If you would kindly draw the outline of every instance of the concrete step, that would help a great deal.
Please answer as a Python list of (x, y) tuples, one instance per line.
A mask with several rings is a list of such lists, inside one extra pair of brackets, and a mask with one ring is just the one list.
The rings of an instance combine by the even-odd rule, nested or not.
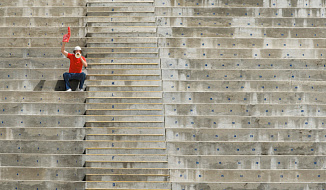
[(161, 16), (157, 17), (159, 27), (160, 26), (170, 26), (197, 27), (205, 26), (216, 27), (231, 27), (229, 26), (236, 27), (271, 27), (275, 28), (290, 27), (303, 27), (307, 28), (314, 27), (325, 27), (321, 18), (286, 18), (288, 17), (276, 18), (246, 17), (239, 17), (235, 19), (225, 16), (217, 17), (213, 15), (207, 16), (196, 15), (198, 16), (177, 16)]
[(325, 188), (323, 183), (312, 183), (296, 182), (292, 183), (288, 182), (278, 182), (280, 183), (264, 182), (251, 183), (245, 182), (236, 182), (232, 183), (228, 182), (225, 183), (221, 182), (216, 183), (196, 182), (175, 182), (177, 183), (172, 183), (172, 188), (175, 189), (181, 189), (190, 190), (194, 188), (195, 187), (204, 188), (219, 189), (224, 189), (231, 188), (235, 190), (252, 189), (266, 188), (269, 189), (282, 189), (294, 190), (307, 188), (312, 189), (321, 189)]
[(104, 86), (120, 86), (118, 87), (127, 86), (160, 86), (162, 82), (160, 81), (162, 80), (87, 80), (87, 85), (90, 86), (92, 85), (97, 86), (95, 85)]
[(0, 153), (24, 153), (45, 154), (81, 154), (84, 152), (83, 141), (79, 141), (75, 140), (71, 141), (64, 141), (52, 140), (54, 141), (46, 140), (39, 141), (37, 140), (0, 140), (1, 143), (3, 148), (0, 151)]
[(157, 69), (161, 66), (160, 65), (159, 63), (93, 63), (89, 64), (88, 62), (88, 68), (91, 69), (101, 69), (99, 68), (106, 69)]
[[(43, 26), (45, 27), (0, 27), (0, 33), (1, 31), (3, 33), (2, 37), (16, 37), (14, 38), (21, 37), (39, 37), (43, 38), (50, 37), (54, 37), (58, 38), (58, 34), (62, 35), (67, 33), (67, 28), (65, 27), (49, 27)], [(71, 27), (71, 37), (75, 38), (79, 38), (87, 36), (86, 35), (85, 27), (84, 26), (80, 27)]]
[(170, 155), (169, 158), (169, 165), (173, 168), (191, 168), (206, 169), (235, 170), (239, 169), (240, 170), (246, 169), (251, 170), (265, 169), (278, 170), (310, 169), (321, 170), (326, 161), (323, 156), (301, 155), (300, 156), (296, 155), (260, 155), (256, 156), (254, 155), (250, 156), (246, 155), (227, 156), (199, 155), (182, 155), (178, 156)]
[(87, 54), (87, 58), (107, 58), (111, 57), (124, 58), (128, 57), (132, 58), (136, 57), (137, 58), (153, 58), (158, 57), (158, 52), (149, 52), (143, 51), (145, 52), (107, 52), (89, 53)]
[(28, 57), (30, 58), (3, 58), (0, 63), (0, 68), (43, 68), (41, 69), (48, 68), (59, 68), (63, 69), (64, 68), (68, 70), (69, 66), (69, 60), (66, 59), (61, 57), (62, 58), (34, 58)]
[(162, 88), (161, 86), (149, 85), (131, 86), (127, 86), (109, 85), (87, 85), (87, 91), (149, 91), (151, 90), (158, 91), (162, 90)]
[(128, 161), (132, 160), (133, 161), (166, 161), (167, 159), (167, 155), (151, 154), (87, 154), (85, 160), (88, 161)]
[[(27, 47), (29, 48), (23, 47), (25, 48), (19, 47), (8, 47), (6, 48), (1, 48), (1, 52), (0, 55), (4, 57), (5, 58), (26, 58), (24, 57), (33, 58), (45, 58), (49, 57), (53, 58), (64, 57), (60, 51), (59, 48), (47, 47), (49, 48), (42, 47), (44, 48), (36, 47)], [(69, 61), (67, 58), (65, 61)], [(55, 50), (56, 48), (57, 50), (57, 51)]]
[(0, 181), (0, 184), (2, 188), (7, 189), (27, 189), (31, 188), (35, 189), (39, 188), (40, 189), (45, 189), (49, 188), (56, 189), (54, 188), (61, 189), (72, 189), (81, 190), (85, 189), (86, 183), (83, 181), (53, 181), (55, 180), (47, 181), (42, 181), (34, 180), (36, 181), (24, 180), (13, 180), (9, 181), (5, 180), (6, 181)]
[(164, 125), (164, 123), (162, 122), (148, 122), (142, 121), (144, 122), (86, 122), (85, 126), (88, 127), (97, 127), (114, 128), (120, 127), (122, 128), (127, 127), (125, 128), (136, 127), (163, 127)]
[(86, 171), (86, 173), (91, 174), (168, 174), (168, 172), (169, 172), (167, 168), (88, 168), (87, 166)]
[(32, 154), (24, 153), (2, 153), (4, 154), (0, 154), (1, 166), (4, 167), (35, 167), (39, 168), (46, 167), (55, 167), (83, 167), (83, 166), (85, 162), (83, 159), (83, 155), (81, 154), (69, 154), (44, 154), (30, 153)]
[(0, 94), (0, 102), (3, 103), (24, 103), (22, 102), (29, 103), (33, 102), (46, 103), (52, 102), (59, 103), (84, 103), (86, 99), (86, 92), (68, 92), (58, 91), (52, 92), (54, 91), (45, 92), (37, 91), (33, 92), (15, 91), (1, 91)]
[(113, 104), (122, 103), (149, 103), (147, 104), (156, 103), (162, 103), (162, 98), (156, 97), (89, 97), (86, 99), (86, 103), (107, 103), (115, 103)]
[(22, 80), (30, 79), (28, 80), (39, 79), (44, 79), (40, 81), (43, 87), (42, 82), (43, 84), (45, 80), (56, 80), (60, 79), (63, 80), (63, 76), (62, 76), (64, 72), (68, 72), (67, 69), (60, 68), (56, 69), (29, 69), (19, 68), (21, 69), (13, 68), (8, 68), (4, 69), (0, 69), (1, 76), (0, 79), (5, 80), (11, 80), (15, 79)]
[[(159, 0), (161, 1), (155, 1), (155, 5), (162, 6), (169, 6), (182, 7), (193, 6), (198, 7), (196, 6), (213, 7), (262, 7), (270, 5), (270, 4), (265, 2), (261, 0), (253, 2), (249, 0), (239, 1), (231, 2), (225, 1), (219, 2), (221, 1), (206, 2), (202, 2), (198, 0), (197, 1), (189, 2), (184, 1), (180, 0), (172, 2), (167, 2), (163, 4), (162, 5), (163, 0)], [(283, 4), (288, 4), (286, 3), (285, 3)]]
[(151, 53), (155, 52), (156, 53), (158, 52), (158, 48), (152, 47), (135, 47), (131, 46), (131, 47), (95, 47), (88, 47), (87, 49), (87, 53), (88, 57), (90, 54), (95, 54), (110, 53), (115, 52), (120, 53)]
[(159, 69), (88, 69), (86, 73), (91, 75), (94, 74), (102, 74), (121, 75), (154, 75), (156, 76), (161, 74), (161, 70)]
[(166, 140), (171, 141), (226, 141), (230, 142), (235, 141), (257, 142), (264, 141), (283, 142), (292, 141), (313, 142), (315, 141), (322, 142), (326, 141), (326, 133), (321, 130), (317, 129), (194, 129), (172, 128), (166, 128)]
[(320, 117), (324, 115), (325, 105), (287, 105), (289, 104), (282, 105), (278, 104), (274, 105), (268, 104), (246, 105), (232, 104), (187, 104), (166, 104), (164, 108), (165, 112), (165, 115), (207, 115), (205, 116), (212, 115), (232, 115), (257, 117), (262, 116), (302, 116), (306, 117), (310, 116), (315, 117)]
[(104, 127), (86, 127), (85, 129), (85, 133), (88, 134), (165, 134), (165, 129), (161, 127), (129, 127), (131, 128), (125, 127), (108, 128)]
[(214, 91), (228, 91), (226, 90), (234, 91), (238, 91), (255, 92), (259, 91), (263, 92), (265, 91), (272, 92), (289, 92), (287, 91), (297, 92), (301, 91), (308, 92), (323, 92), (325, 84), (323, 81), (268, 81), (254, 80), (240, 81), (242, 80), (236, 81), (231, 80), (215, 81), (181, 81), (163, 81), (163, 87), (164, 91), (184, 91), (182, 92), (189, 91), (207, 91), (205, 92)]
[(43, 128), (37, 127), (31, 128), (33, 127), (27, 128), (11, 128), (7, 127), (9, 128), (1, 128), (0, 131), (0, 139), (5, 140), (28, 140), (32, 139), (37, 140), (83, 140), (85, 136), (85, 129), (81, 128)]
[[(225, 59), (221, 58), (215, 59), (184, 59), (180, 58), (176, 59), (170, 59), (162, 58), (162, 68), (177, 69), (177, 68), (182, 69), (198, 69), (207, 70), (214, 69), (212, 70), (219, 69), (223, 70), (226, 69), (232, 69), (236, 70), (247, 69), (301, 69), (307, 70), (314, 69), (324, 69), (326, 66), (326, 64), (322, 63), (320, 59)], [(216, 64), (217, 61), (220, 64)]]
[[(81, 4), (77, 6), (69, 6), (69, 4), (63, 5), (64, 2), (59, 3), (59, 1), (57, 5), (50, 5), (54, 2), (45, 2), (50, 4), (49, 5), (43, 5), (37, 3), (46, 3), (44, 2), (18, 2), (14, 1), (16, 2), (3, 2), (0, 6), (0, 16), (3, 17), (58, 17), (62, 17), (66, 16), (68, 17), (70, 16), (75, 17), (77, 16), (82, 17), (86, 15), (86, 9), (84, 4)], [(33, 5), (30, 4), (33, 3)]]
[(95, 7), (113, 7), (130, 6), (153, 6), (154, 4), (154, 2), (152, 1), (108, 1), (106, 2), (100, 1), (96, 2), (87, 2), (87, 6), (88, 8)]
[[(99, 154), (103, 154), (103, 155), (107, 154), (112, 154), (121, 155), (125, 154), (130, 155), (138, 155), (136, 154), (142, 155), (146, 155), (159, 154), (163, 155), (166, 154), (166, 148), (86, 148), (86, 154), (88, 155)], [(155, 160), (150, 160), (153, 161)], [(134, 159), (133, 161), (135, 161)], [(111, 161), (111, 158), (110, 159)]]
[(131, 97), (136, 98), (162, 98), (162, 92), (160, 91), (95, 91), (91, 92), (85, 92), (87, 93), (87, 97), (88, 99), (91, 98), (118, 98), (122, 97), (129, 98)]
[(121, 141), (130, 140), (135, 140), (133, 141), (142, 140), (146, 140), (150, 141), (154, 140), (159, 141), (165, 140), (165, 138), (164, 134), (87, 134), (86, 137), (87, 140), (112, 140), (116, 141), (123, 140)]
[(155, 181), (124, 181), (109, 181), (99, 182), (93, 181), (95, 182), (90, 181), (87, 181), (86, 184), (86, 189), (101, 189), (109, 187), (113, 187), (115, 189), (123, 188), (127, 188), (129, 189), (131, 187), (138, 189), (156, 189), (161, 190), (172, 189), (170, 188), (171, 184), (169, 182)]
[(86, 174), (86, 179), (87, 183), (89, 181), (168, 181), (168, 179), (169, 175), (167, 174), (125, 174)]
[(221, 17), (233, 18), (246, 17), (267, 18), (272, 19), (269, 17), (277, 17), (281, 19), (286, 17), (295, 18), (319, 18), (318, 14), (321, 10), (321, 7), (318, 5), (309, 13), (301, 10), (306, 10), (307, 6), (297, 7), (295, 6), (298, 1), (293, 1), (288, 4), (284, 2), (286, 5), (292, 4), (287, 8), (283, 8), (281, 9), (275, 5), (269, 4), (268, 6), (264, 7), (231, 7), (233, 6), (223, 7), (224, 3), (219, 6), (209, 5), (210, 6), (202, 5), (207, 3), (197, 2), (190, 2), (193, 3), (198, 3), (198, 5), (190, 6), (174, 6), (169, 5), (170, 2), (156, 2), (156, 7), (155, 12), (157, 16), (185, 16), (194, 17), (198, 16), (200, 17), (204, 16), (220, 18)]
[[(180, 126), (187, 128), (201, 128), (203, 122), (208, 125), (212, 128), (254, 128), (260, 129), (261, 128), (267, 128), (271, 129), (273, 128), (277, 129), (281, 128), (298, 129), (316, 129), (324, 126), (324, 117), (313, 117), (291, 116), (261, 116), (257, 117), (257, 116), (252, 117), (248, 116), (195, 116), (165, 116), (165, 125), (174, 128), (180, 128)], [(316, 123), (316, 125), (312, 125), (311, 123)]]
[[(23, 79), (7, 79), (9, 80), (4, 79), (0, 81), (0, 90), (3, 91), (54, 91), (65, 91), (65, 85), (64, 80), (43, 80), (33, 79), (29, 80)], [(79, 84), (79, 81), (75, 80), (71, 80), (73, 81), (70, 81), (71, 89), (76, 90)]]
[(1, 166), (0, 171), (6, 173), (6, 175), (1, 175), (1, 180), (28, 180), (32, 181), (39, 180), (44, 180), (51, 181), (49, 180), (60, 181), (81, 181), (84, 177), (84, 172), (82, 167), (76, 168), (68, 168), (70, 167), (62, 168), (42, 168), (20, 167), (2, 167)]
[(87, 29), (87, 33), (115, 33), (119, 32), (124, 33), (139, 33), (137, 32), (144, 33), (144, 32), (151, 33), (156, 32), (156, 26), (146, 26), (148, 27), (142, 26), (113, 26), (111, 27), (92, 27)]
[[(96, 12), (98, 11), (92, 12), (87, 12), (87, 16), (104, 16), (108, 17), (113, 16), (117, 17), (118, 16), (128, 16), (135, 17), (137, 16), (142, 17), (146, 17), (146, 16), (150, 17), (154, 17), (155, 15), (154, 11), (148, 10), (150, 11), (122, 11), (104, 12)], [(113, 6), (121, 6), (121, 4), (117, 4)]]
[(146, 27), (151, 26), (156, 26), (155, 23), (156, 22), (127, 22), (121, 21), (123, 22), (119, 21), (113, 21), (109, 22), (87, 22), (87, 26), (90, 27), (106, 27), (123, 26), (142, 26)]
[(157, 32), (158, 36), (163, 37), (218, 37), (239, 38), (237, 37), (244, 38), (246, 37), (249, 38), (253, 37), (258, 38), (288, 38), (295, 37), (299, 39), (302, 38), (324, 38), (326, 35), (321, 33), (319, 28), (295, 28), (289, 27), (275, 28), (259, 27), (261, 28), (254, 27), (256, 28), (242, 27), (223, 27), (225, 28), (217, 27), (181, 27), (158, 27)]
[(316, 155), (324, 155), (324, 152), (319, 150), (322, 150), (326, 144), (326, 143), (322, 142), (317, 143), (315, 142), (299, 142), (295, 141), (289, 142), (265, 142), (267, 141), (259, 142), (240, 142), (242, 141), (234, 142), (216, 142), (204, 141), (182, 142), (178, 142), (168, 141), (167, 146), (168, 154), (183, 155)]
[(141, 43), (146, 44), (150, 44), (157, 43), (157, 39), (159, 39), (155, 37), (143, 38), (138, 37), (130, 38), (124, 38), (115, 37), (111, 38), (87, 38), (87, 44), (134, 44), (136, 45)]
[(121, 37), (156, 37), (156, 32), (137, 32), (133, 31), (129, 32), (120, 32), (115, 31), (111, 32), (100, 32), (102, 33), (88, 32), (86, 36), (86, 37), (103, 38)]
[(45, 104), (41, 103), (0, 103), (1, 116), (2, 115), (12, 114), (19, 115), (84, 115), (86, 111), (85, 106), (85, 104), (80, 104), (72, 103), (74, 104), (60, 103), (49, 103)]
[(159, 80), (161, 79), (161, 75), (159, 74), (88, 74), (86, 79), (93, 80)]
[(87, 123), (95, 123), (100, 122), (98, 123), (107, 122), (148, 122), (163, 122), (163, 115), (86, 115), (85, 118)]
[[(249, 49), (282, 49), (285, 51), (288, 49), (293, 49), (298, 48), (296, 49), (315, 48), (313, 49), (325, 48), (326, 42), (322, 39), (312, 39), (314, 38), (306, 39), (299, 39), (301, 40), (293, 39), (287, 39), (285, 40), (281, 38), (275, 38), (277, 39), (271, 38), (266, 39), (256, 38), (238, 38), (234, 39), (230, 38), (218, 38), (220, 37), (212, 38), (199, 38), (201, 37), (193, 38), (185, 38), (181, 37), (175, 38), (157, 38), (159, 47), (173, 47), (204, 48), (208, 48), (229, 49), (236, 49), (240, 48)], [(299, 62), (303, 60), (291, 60)], [(280, 63), (274, 63), (274, 65), (278, 65)], [(266, 63), (261, 63), (261, 65), (268, 64)], [(225, 65), (224, 67), (231, 66), (231, 65)], [(269, 63), (270, 61), (265, 60)], [(231, 67), (234, 68), (234, 65)]]
[(158, 111), (163, 110), (163, 107), (162, 103), (147, 104), (145, 103), (139, 103), (131, 104), (133, 103), (117, 104), (112, 103), (104, 104), (88, 103), (90, 104), (86, 104), (86, 108), (89, 109), (126, 109), (145, 109), (154, 110)]
[(132, 115), (143, 115), (141, 116), (150, 115), (163, 115), (163, 111), (162, 110), (158, 110), (140, 109), (89, 109), (86, 111), (86, 115), (127, 115), (125, 116)]
[[(85, 122), (86, 116), (80, 115), (32, 115), (24, 114), (26, 115), (7, 114), (5, 115), (0, 115), (0, 119), (1, 121), (0, 126), (3, 127), (18, 127), (16, 126), (23, 127), (30, 127), (41, 126), (46, 127), (50, 126), (55, 127), (64, 127), (71, 126), (78, 127), (83, 126)], [(87, 119), (93, 120), (92, 119), (94, 118), (87, 117)]]
[[(325, 171), (321, 170), (223, 170), (222, 172), (215, 170), (209, 170), (187, 169), (172, 169), (170, 176), (171, 181), (175, 181), (177, 179), (183, 182), (192, 182), (192, 180), (196, 179), (196, 181), (209, 182), (215, 182), (217, 175), (222, 182), (237, 182), (235, 183), (244, 182), (248, 182), (248, 181), (252, 182), (259, 183), (263, 181), (266, 181), (274, 183), (281, 182), (290, 182), (294, 183), (298, 182), (299, 178), (301, 183), (306, 182), (322, 183), (325, 178)], [(180, 179), (180, 175), (185, 175), (187, 176)]]
[[(0, 42), (2, 45), (2, 47), (22, 47), (26, 48), (33, 47), (45, 47), (43, 46), (50, 47), (57, 47), (61, 44), (62, 40), (62, 38), (54, 38), (56, 37), (50, 38), (32, 38), (28, 37), (24, 36), (26, 37), (11, 38), (14, 40), (9, 41), (8, 38), (0, 38)], [(86, 46), (86, 39), (75, 38), (71, 38), (68, 45), (67, 43), (66, 45), (66, 49), (71, 52), (72, 52), (73, 47), (77, 46), (77, 45), (82, 47)], [(16, 61), (16, 60), (9, 58), (11, 60), (13, 66)], [(26, 61), (25, 62), (31, 61), (32, 60), (26, 58), (22, 60)], [(42, 64), (46, 64), (46, 66), (50, 66), (51, 64), (47, 62)], [(5, 60), (2, 60), (1, 64), (5, 62)], [(52, 59), (56, 59), (57, 62), (59, 58), (54, 58)], [(48, 59), (48, 60), (49, 62), (54, 60)], [(59, 63), (55, 64), (58, 65), (58, 64)]]
[(119, 141), (101, 140), (85, 140), (84, 142), (83, 140), (85, 148), (102, 148), (104, 147), (109, 148), (107, 147), (116, 148), (166, 148), (166, 145), (165, 141)]
[(247, 92), (235, 91), (231, 92), (224, 91), (220, 92), (205, 92), (205, 97), (203, 97), (203, 92), (163, 92), (163, 100), (167, 103), (172, 103), (170, 102), (177, 103), (225, 103), (225, 101), (228, 103), (253, 104), (266, 103), (273, 104), (277, 103), (278, 104), (284, 104), (286, 101), (286, 104), (294, 104), (298, 103), (303, 104), (324, 104), (325, 101), (323, 96), (318, 92), (290, 92), (292, 91), (286, 92)]
[(98, 23), (105, 22), (103, 23), (112, 22), (140, 22), (145, 23), (147, 22), (152, 23), (154, 22), (155, 24), (155, 17), (141, 16), (133, 16), (127, 15), (129, 16), (87, 16), (87, 22), (90, 23)]
[[(156, 42), (152, 43), (139, 43), (135, 42), (129, 43), (120, 43), (117, 42), (113, 43), (87, 43), (87, 47), (92, 48), (147, 48), (153, 48), (157, 47), (157, 46)], [(117, 49), (115, 50), (119, 50), (121, 49)]]
[(210, 48), (200, 50), (196, 49), (176, 48), (163, 48), (160, 52), (160, 56), (164, 58), (185, 58), (187, 59), (204, 58), (206, 57), (211, 59), (226, 58), (232, 58), (236, 57), (243, 58), (247, 58), (249, 59), (257, 57), (262, 58), (276, 58), (274, 59), (292, 58), (296, 59), (303, 58), (308, 58), (313, 59), (322, 58), (322, 51), (317, 49), (291, 49), (285, 50), (279, 49), (267, 50), (269, 49), (259, 50), (256, 51), (252, 49), (226, 49), (221, 52), (220, 49)]
[(44, 26), (51, 27), (68, 27), (66, 26), (74, 27), (86, 26), (86, 21), (84, 17), (49, 17), (51, 16), (38, 17), (32, 16), (34, 17), (13, 17), (9, 16), (11, 17), (0, 17), (0, 27), (40, 27)]
[(120, 168), (138, 168), (136, 169), (143, 168), (167, 168), (167, 161), (102, 161), (104, 162), (98, 161), (86, 161), (85, 164), (86, 167), (97, 168)]
[(45, 7), (50, 6), (48, 7), (54, 6), (58, 6), (62, 7), (67, 6), (71, 7), (78, 6), (84, 6), (84, 4), (87, 3), (83, 0), (81, 1), (74, 0), (69, 2), (65, 2), (61, 0), (57, 0), (59, 1), (51, 2), (42, 2), (44, 1), (37, 2), (31, 1), (33, 2), (19, 2), (13, 1), (15, 2), (9, 1), (5, 1), (0, 5), (5, 7), (10, 6), (27, 6), (31, 7), (36, 6), (43, 6)]
[(131, 63), (135, 64), (144, 63), (160, 63), (160, 59), (158, 58), (119, 58), (109, 57), (107, 58), (87, 58), (87, 62), (93, 64), (91, 63), (95, 63), (116, 64), (122, 64), (126, 63), (130, 64)]
[[(111, 7), (112, 6), (106, 7), (100, 6), (96, 7), (92, 6), (91, 7), (87, 7), (87, 14), (92, 13), (99, 13), (116, 12), (154, 12), (155, 7), (153, 6), (130, 6), (130, 5), (126, 3), (127, 6), (115, 7), (117, 6)], [(113, 2), (109, 3), (112, 4), (112, 3)]]

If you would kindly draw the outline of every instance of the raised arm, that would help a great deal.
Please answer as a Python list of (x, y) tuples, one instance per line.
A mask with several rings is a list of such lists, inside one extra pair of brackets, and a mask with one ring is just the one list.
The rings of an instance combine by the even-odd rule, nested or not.
[(68, 41), (69, 42), (70, 37), (71, 35), (71, 31), (69, 26), (68, 29), (68, 34), (65, 34), (63, 37), (61, 50), (62, 54), (66, 56), (67, 57), (68, 56), (68, 52), (66, 51), (65, 50), (65, 45)]
[(62, 42), (62, 45), (61, 50), (62, 54), (66, 56), (67, 57), (68, 56), (68, 52), (66, 51), (65, 50), (65, 44), (68, 42)]

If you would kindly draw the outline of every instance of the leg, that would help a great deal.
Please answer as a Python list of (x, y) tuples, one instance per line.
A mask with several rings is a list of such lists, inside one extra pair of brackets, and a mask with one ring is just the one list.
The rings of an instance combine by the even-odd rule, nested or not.
[(86, 78), (86, 74), (83, 72), (81, 73), (80, 74), (80, 80), (79, 89), (83, 89), (83, 86)]
[(65, 83), (66, 90), (71, 89), (71, 87), (69, 81), (71, 78), (71, 74), (66, 72), (66, 73), (63, 74), (63, 76)]
[(80, 80), (78, 81), (80, 81), (79, 88), (79, 89), (83, 89), (84, 82), (86, 77), (86, 75), (83, 71), (82, 73), (71, 73), (71, 75), (72, 75), (70, 79)]

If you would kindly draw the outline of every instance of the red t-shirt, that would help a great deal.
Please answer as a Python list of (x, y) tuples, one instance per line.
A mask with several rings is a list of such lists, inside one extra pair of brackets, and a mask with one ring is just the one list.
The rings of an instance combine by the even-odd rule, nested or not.
[[(70, 59), (70, 64), (69, 73), (81, 73), (82, 71), (83, 63), (82, 65), (81, 59), (77, 59), (75, 56), (75, 54), (68, 53), (68, 54), (67, 58)], [(81, 58), (85, 61), (86, 61), (85, 57), (82, 56)]]

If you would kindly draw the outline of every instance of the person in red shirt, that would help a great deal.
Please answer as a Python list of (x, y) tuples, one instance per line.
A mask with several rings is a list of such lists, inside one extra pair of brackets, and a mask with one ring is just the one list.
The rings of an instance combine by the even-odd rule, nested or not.
[(83, 85), (86, 78), (86, 74), (83, 72), (82, 71), (82, 66), (87, 67), (87, 63), (85, 57), (82, 56), (78, 57), (78, 52), (81, 56), (82, 53), (81, 48), (78, 46), (75, 47), (73, 52), (75, 53), (73, 54), (69, 53), (66, 51), (65, 50), (65, 45), (68, 41), (69, 43), (70, 35), (70, 26), (68, 29), (68, 34), (64, 35), (64, 36), (61, 49), (62, 54), (65, 55), (69, 60), (70, 58), (70, 63), (69, 72), (64, 73), (63, 76), (65, 82), (66, 90), (67, 91), (72, 91), (71, 88), (69, 81), (74, 79), (80, 81), (79, 87), (79, 91), (83, 91)]

